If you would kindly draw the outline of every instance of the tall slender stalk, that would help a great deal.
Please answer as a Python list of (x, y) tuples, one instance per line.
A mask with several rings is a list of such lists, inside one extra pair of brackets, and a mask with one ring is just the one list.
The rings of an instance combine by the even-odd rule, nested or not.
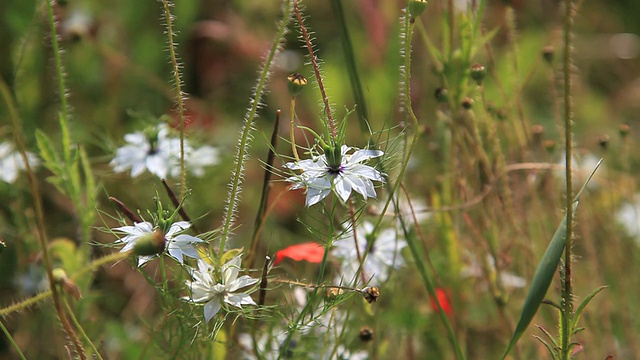
[(234, 221), (240, 194), (241, 187), (243, 179), (244, 165), (248, 157), (249, 144), (252, 138), (251, 133), (258, 109), (260, 108), (262, 96), (265, 91), (266, 86), (269, 76), (271, 66), (276, 55), (279, 51), (283, 40), (292, 14), (293, 0), (284, 0), (284, 9), (282, 19), (278, 26), (274, 41), (266, 58), (259, 76), (249, 108), (245, 116), (240, 138), (237, 145), (237, 150), (234, 162), (235, 166), (233, 170), (232, 177), (229, 187), (228, 197), (226, 203), (226, 211), (224, 217), (221, 235), (220, 250), (224, 251)]
[(184, 116), (184, 99), (185, 95), (182, 90), (182, 82), (179, 68), (180, 66), (178, 57), (176, 53), (176, 44), (174, 41), (174, 36), (173, 23), (174, 17), (171, 13), (170, 7), (174, 5), (167, 0), (163, 0), (164, 15), (166, 23), (166, 29), (168, 41), (168, 50), (169, 50), (176, 93), (176, 101), (178, 108), (178, 112), (180, 123), (180, 199), (184, 199), (186, 192), (186, 178), (185, 163), (184, 140), (184, 125), (185, 121)]
[(566, 212), (567, 222), (566, 239), (563, 274), (562, 293), (562, 332), (561, 339), (562, 359), (570, 359), (571, 346), (570, 342), (571, 340), (570, 325), (573, 321), (573, 302), (572, 279), (572, 248), (573, 226), (573, 203), (572, 152), (573, 148), (572, 139), (573, 104), (572, 93), (571, 71), (572, 61), (572, 34), (574, 9), (572, 0), (565, 0), (564, 33), (563, 75), (564, 77), (564, 115), (565, 137), (565, 159), (566, 169), (565, 173), (566, 181)]

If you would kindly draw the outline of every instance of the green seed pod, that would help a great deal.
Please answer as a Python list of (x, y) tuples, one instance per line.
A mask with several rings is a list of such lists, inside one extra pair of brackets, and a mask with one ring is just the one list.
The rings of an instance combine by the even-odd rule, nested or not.
[(133, 248), (133, 254), (139, 256), (149, 256), (161, 253), (164, 251), (166, 241), (163, 233), (158, 228), (153, 232), (140, 237), (136, 242)]
[(419, 16), (425, 11), (427, 4), (427, 0), (411, 0), (408, 6), (409, 12), (409, 13), (413, 19)]
[(475, 64), (471, 66), (471, 69), (470, 74), (473, 80), (474, 80), (479, 84), (481, 84), (486, 76), (487, 72), (487, 71), (484, 65), (480, 64)]
[(292, 97), (296, 97), (301, 94), (304, 88), (307, 84), (307, 79), (302, 75), (298, 73), (293, 73), (287, 77), (288, 83), (288, 88), (289, 92)]

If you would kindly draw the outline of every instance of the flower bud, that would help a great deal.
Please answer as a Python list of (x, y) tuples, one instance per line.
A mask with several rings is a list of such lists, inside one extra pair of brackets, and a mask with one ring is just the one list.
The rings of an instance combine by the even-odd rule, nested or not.
[(138, 238), (134, 245), (133, 250), (133, 254), (139, 256), (149, 256), (161, 253), (164, 251), (166, 241), (164, 235), (161, 230), (155, 229), (153, 232), (142, 236)]
[(475, 64), (470, 67), (472, 68), (471, 69), (470, 74), (472, 79), (476, 81), (479, 85), (483, 82), (484, 78), (486, 77), (487, 71), (484, 65), (480, 64)]
[(365, 300), (370, 304), (377, 301), (378, 298), (380, 294), (378, 287), (367, 287), (361, 290), (361, 292)]
[(409, 13), (413, 19), (414, 18), (419, 16), (425, 11), (427, 4), (427, 0), (411, 0), (409, 3), (408, 7)]
[(301, 94), (304, 88), (307, 84), (307, 79), (302, 75), (298, 73), (293, 73), (287, 77), (288, 83), (288, 88), (289, 92), (292, 97), (296, 97)]
[(448, 91), (446, 88), (442, 87), (435, 89), (435, 94), (434, 94), (437, 101), (441, 103), (447, 103), (448, 99)]
[(81, 299), (81, 294), (79, 289), (75, 283), (68, 277), (65, 271), (61, 268), (56, 268), (52, 270), (53, 279), (56, 284), (61, 284), (65, 292), (72, 296), (77, 300)]

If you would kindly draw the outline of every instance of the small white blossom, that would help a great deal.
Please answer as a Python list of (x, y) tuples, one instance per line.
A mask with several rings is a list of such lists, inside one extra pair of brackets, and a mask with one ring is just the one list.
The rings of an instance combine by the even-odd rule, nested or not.
[(640, 194), (635, 194), (632, 198), (630, 202), (624, 203), (616, 213), (616, 221), (623, 227), (627, 234), (635, 239), (636, 243), (640, 246)]
[[(19, 171), (27, 169), (19, 152), (15, 151), (13, 144), (6, 142), (2, 142), (0, 145), (0, 179), (7, 183), (14, 183), (18, 177)], [(27, 159), (31, 168), (36, 166), (40, 163), (33, 153), (27, 152)]]
[[(380, 231), (373, 245), (364, 262), (363, 270), (367, 279), (373, 276), (378, 281), (387, 281), (390, 268), (399, 268), (405, 264), (401, 251), (407, 244), (405, 240), (397, 238), (397, 230), (390, 228)], [(356, 228), (357, 248), (353, 232), (351, 228), (335, 242), (336, 246), (331, 253), (337, 258), (341, 260), (341, 268), (342, 278), (348, 281), (353, 280), (359, 266), (358, 255), (359, 250), (360, 256), (364, 256), (368, 243), (372, 241), (374, 226), (369, 222), (366, 221)]]
[[(468, 254), (469, 263), (462, 268), (460, 275), (464, 278), (472, 277), (481, 279), (486, 276), (484, 275), (485, 271), (475, 256)], [(502, 284), (506, 288), (524, 288), (528, 282), (525, 279), (512, 273), (505, 271), (499, 271), (499, 278)], [(496, 273), (496, 264), (495, 260), (491, 255), (487, 255), (486, 260), (486, 264), (489, 272)]]
[(290, 162), (284, 165), (287, 169), (303, 171), (298, 175), (290, 177), (286, 180), (293, 183), (292, 190), (306, 187), (306, 206), (312, 206), (328, 196), (332, 189), (345, 203), (353, 190), (362, 195), (364, 199), (371, 198), (376, 198), (376, 194), (373, 181), (384, 182), (384, 177), (380, 172), (372, 167), (361, 163), (370, 159), (382, 156), (383, 152), (379, 150), (362, 150), (342, 145), (341, 150), (341, 162), (339, 166), (333, 167), (329, 164), (325, 154), (296, 162)]
[[(167, 251), (170, 256), (182, 264), (185, 256), (196, 259), (200, 258), (195, 245), (204, 241), (194, 236), (183, 234), (177, 234), (191, 227), (189, 223), (185, 221), (180, 221), (171, 225), (165, 236), (165, 246)], [(141, 238), (153, 233), (154, 229), (153, 225), (148, 222), (136, 223), (133, 226), (123, 226), (112, 230), (123, 232), (127, 235), (120, 239), (116, 240), (116, 243), (124, 243), (125, 245), (119, 252), (124, 252), (133, 249), (137, 241)], [(153, 256), (139, 256), (138, 266), (141, 266), (153, 258)]]
[(256, 284), (260, 280), (244, 275), (238, 278), (241, 262), (241, 256), (240, 254), (221, 266), (220, 273), (222, 277), (220, 282), (215, 281), (212, 274), (214, 267), (199, 258), (198, 263), (198, 269), (188, 269), (194, 281), (185, 281), (186, 285), (191, 291), (191, 296), (185, 299), (197, 303), (204, 303), (204, 315), (207, 322), (217, 314), (221, 308), (223, 302), (238, 308), (242, 308), (242, 305), (256, 305), (248, 293), (241, 292), (237, 292), (239, 289)]

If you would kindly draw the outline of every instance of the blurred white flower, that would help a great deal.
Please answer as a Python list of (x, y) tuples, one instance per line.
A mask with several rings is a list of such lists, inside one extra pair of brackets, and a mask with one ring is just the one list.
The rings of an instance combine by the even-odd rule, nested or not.
[(397, 230), (392, 228), (386, 228), (379, 232), (376, 239), (373, 239), (373, 234), (374, 226), (369, 222), (366, 221), (356, 228), (357, 247), (351, 227), (335, 242), (335, 248), (332, 250), (332, 254), (341, 261), (341, 273), (342, 279), (349, 281), (353, 280), (359, 266), (358, 255), (358, 251), (363, 257), (368, 244), (375, 240), (371, 249), (364, 262), (363, 270), (366, 278), (373, 277), (378, 282), (387, 280), (389, 275), (390, 269), (396, 269), (402, 267), (405, 263), (401, 251), (407, 244), (405, 240), (397, 238)]
[[(18, 177), (19, 171), (27, 169), (19, 152), (15, 151), (14, 145), (8, 142), (2, 142), (0, 145), (0, 179), (7, 183), (14, 183)], [(31, 153), (27, 151), (27, 159), (31, 167), (35, 167), (39, 165), (38, 159)]]
[(184, 299), (196, 303), (204, 303), (204, 315), (207, 322), (220, 311), (223, 302), (238, 308), (242, 308), (242, 305), (256, 305), (248, 293), (241, 292), (237, 292), (239, 289), (256, 284), (260, 280), (244, 275), (238, 278), (241, 262), (241, 255), (238, 255), (222, 266), (220, 272), (222, 279), (218, 283), (213, 277), (214, 267), (199, 258), (198, 263), (198, 269), (189, 268), (189, 272), (194, 281), (185, 281), (186, 285), (191, 291), (191, 296)]
[[(479, 278), (483, 278), (484, 271), (482, 266), (474, 255), (469, 255), (469, 263), (462, 268), (460, 276), (464, 278), (470, 277)], [(502, 285), (506, 288), (523, 288), (527, 285), (526, 279), (505, 271), (500, 271), (499, 275)], [(492, 273), (496, 273), (496, 265), (495, 260), (491, 255), (487, 255), (486, 259), (487, 265)]]
[[(177, 234), (191, 227), (189, 223), (185, 221), (180, 221), (171, 225), (166, 234), (164, 234), (165, 240), (165, 248), (170, 256), (182, 264), (185, 256), (196, 259), (201, 258), (196, 248), (196, 244), (204, 241), (193, 236), (185, 234)], [(126, 234), (123, 238), (116, 240), (116, 243), (124, 243), (125, 245), (119, 252), (124, 252), (133, 249), (138, 240), (148, 235), (153, 234), (154, 228), (152, 224), (148, 222), (136, 223), (133, 226), (125, 226), (112, 229)], [(153, 256), (139, 256), (138, 263), (140, 267), (153, 258)]]
[(640, 247), (640, 194), (635, 194), (632, 198), (630, 202), (627, 202), (620, 207), (615, 216), (618, 223), (623, 227), (627, 234), (635, 239)]
[[(195, 177), (202, 177), (205, 173), (204, 167), (215, 165), (219, 163), (219, 150), (214, 147), (206, 145), (196, 149), (190, 148), (192, 147), (185, 143), (185, 166)], [(179, 153), (171, 169), (171, 177), (177, 177), (180, 175)]]
[(302, 160), (297, 162), (290, 162), (284, 165), (287, 169), (303, 171), (301, 174), (287, 178), (287, 181), (294, 183), (291, 190), (306, 188), (306, 207), (312, 206), (328, 196), (332, 190), (346, 203), (353, 190), (362, 195), (364, 199), (371, 198), (376, 198), (376, 194), (373, 181), (384, 182), (384, 177), (379, 171), (370, 166), (361, 163), (365, 161), (382, 156), (383, 152), (379, 150), (362, 150), (342, 145), (340, 151), (339, 164), (332, 165), (327, 159), (326, 154), (315, 156), (311, 159)]
[[(137, 177), (146, 170), (160, 178), (166, 178), (168, 174), (176, 178), (180, 173), (180, 138), (169, 137), (169, 127), (165, 124), (160, 124), (146, 132), (137, 132), (125, 135), (126, 146), (117, 149), (115, 158), (110, 163), (116, 173), (123, 172), (130, 170), (130, 177)], [(185, 167), (191, 171), (194, 175), (199, 177), (204, 175), (204, 167), (214, 165), (219, 162), (219, 152), (215, 147), (205, 146), (195, 149), (185, 140), (184, 146), (185, 156)]]
[(160, 178), (164, 178), (167, 176), (172, 158), (179, 157), (179, 140), (168, 136), (169, 128), (164, 124), (160, 124), (147, 134), (140, 132), (126, 134), (124, 138), (127, 143), (124, 147), (117, 149), (116, 156), (110, 163), (116, 173), (130, 170), (131, 177), (137, 177), (146, 170)]

